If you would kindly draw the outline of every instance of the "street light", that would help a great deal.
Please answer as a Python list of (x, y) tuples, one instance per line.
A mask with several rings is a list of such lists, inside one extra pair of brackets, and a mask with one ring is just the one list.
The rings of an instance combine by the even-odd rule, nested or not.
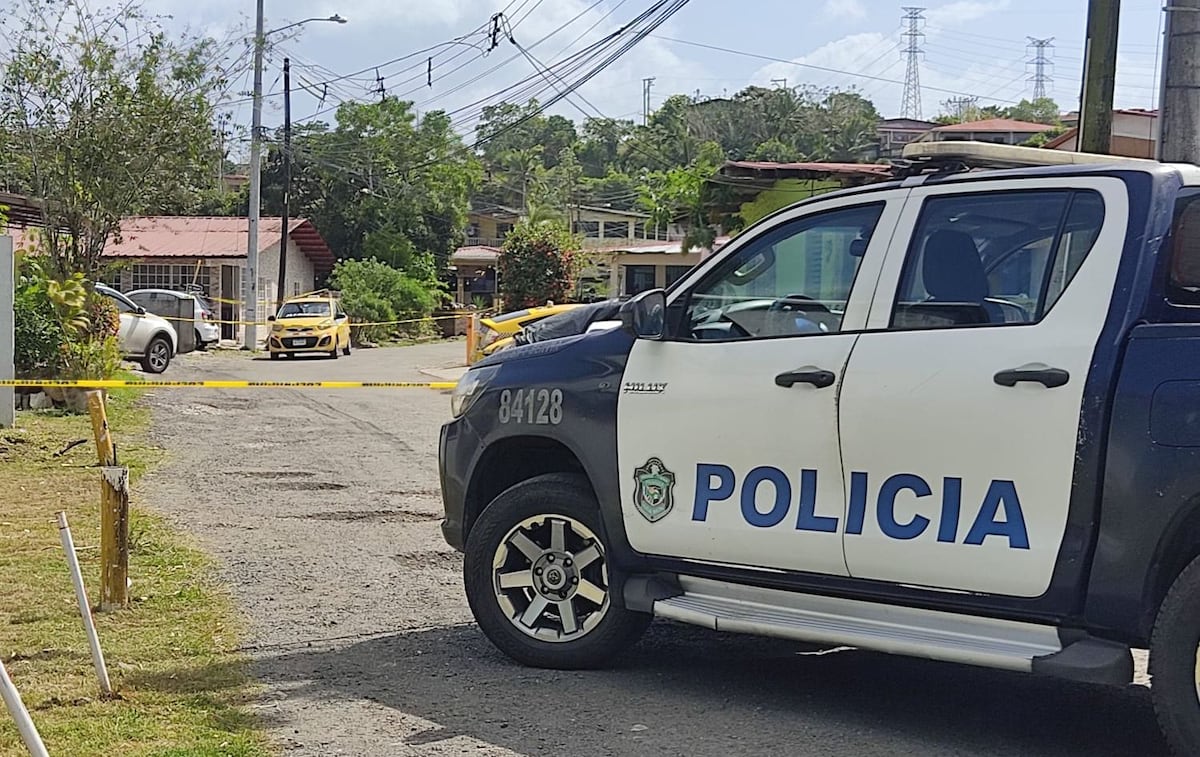
[(250, 165), (247, 259), (247, 275), (249, 280), (245, 288), (244, 318), (246, 322), (244, 349), (255, 350), (257, 345), (258, 255), (258, 230), (261, 200), (261, 126), (262, 104), (262, 59), (267, 36), (307, 23), (317, 21), (344, 24), (346, 19), (337, 14), (327, 17), (308, 18), (264, 33), (264, 0), (257, 0), (254, 48), (253, 108)]

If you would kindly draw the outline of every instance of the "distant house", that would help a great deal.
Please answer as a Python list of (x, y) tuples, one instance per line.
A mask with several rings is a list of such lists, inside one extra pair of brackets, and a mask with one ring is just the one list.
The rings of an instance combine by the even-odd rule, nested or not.
[[(103, 254), (107, 260), (126, 262), (108, 283), (123, 291), (145, 288), (179, 289), (196, 287), (216, 304), (222, 320), (239, 321), (242, 311), (239, 303), (245, 300), (245, 270), (247, 265), (248, 219), (241, 217), (134, 217), (121, 222), (121, 241), (110, 241)], [(312, 290), (333, 269), (334, 256), (315, 226), (305, 219), (289, 220), (285, 295), (291, 296)], [(281, 239), (281, 218), (260, 218), (258, 230), (259, 250), (258, 294), (260, 318), (274, 311), (279, 271), (279, 250)], [(239, 339), (240, 327), (222, 325), (222, 338)]]
[(1013, 145), (1018, 145), (1039, 134), (1052, 130), (1054, 126), (1008, 119), (989, 119), (980, 121), (945, 125), (934, 128), (921, 137), (919, 141), (973, 141)]
[[(451, 285), (456, 301), (467, 305), (479, 303), (487, 307), (494, 303), (497, 292), (497, 264), (504, 240), (525, 214), (520, 210), (495, 204), (474, 203), (468, 214), (465, 245), (452, 253), (449, 260), (452, 276)], [(568, 209), (572, 231), (581, 237), (586, 250), (608, 250), (642, 241), (680, 239), (683, 233), (675, 227), (656, 229), (649, 222), (649, 214), (598, 206), (576, 205)], [(593, 276), (607, 276), (607, 270), (586, 272)]]
[[(1110, 146), (1109, 154), (1127, 157), (1153, 159), (1157, 156), (1158, 110), (1132, 109), (1118, 109), (1113, 112)], [(1078, 114), (1069, 114), (1066, 123), (1072, 127), (1068, 131), (1047, 143), (1044, 148), (1066, 151), (1078, 151)]]
[(934, 122), (902, 118), (881, 119), (876, 130), (878, 141), (877, 159), (899, 158), (905, 145), (919, 139), (925, 134), (939, 125)]
[(890, 178), (892, 169), (889, 165), (877, 164), (810, 162), (783, 163), (752, 161), (727, 161), (708, 182), (722, 191), (710, 193), (713, 198), (707, 210), (714, 215), (737, 214), (747, 225), (778, 209), (807, 198), (833, 190), (876, 182)]
[(633, 295), (651, 289), (668, 287), (727, 241), (729, 237), (719, 237), (715, 241), (712, 249), (692, 248), (685, 252), (680, 242), (639, 241), (607, 250), (604, 256), (604, 266), (609, 278), (608, 290), (610, 297)]

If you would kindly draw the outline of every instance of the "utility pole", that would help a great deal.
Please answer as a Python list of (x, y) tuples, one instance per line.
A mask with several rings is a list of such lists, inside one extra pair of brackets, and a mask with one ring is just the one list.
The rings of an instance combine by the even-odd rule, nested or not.
[(647, 77), (642, 80), (643, 86), (643, 126), (647, 125), (650, 111), (651, 96), (650, 95), (653, 84), (656, 77)]
[(1165, 9), (1165, 47), (1163, 59), (1163, 80), (1160, 93), (1158, 160), (1165, 162), (1200, 163), (1200, 128), (1197, 121), (1200, 117), (1200, 0), (1172, 0)]
[(1047, 54), (1047, 50), (1053, 47), (1053, 38), (1040, 39), (1032, 37), (1028, 37), (1032, 60), (1027, 61), (1027, 65), (1032, 65), (1035, 73), (1027, 80), (1033, 83), (1033, 100), (1036, 101), (1047, 97), (1047, 90), (1046, 85), (1053, 82), (1053, 78), (1047, 72), (1047, 68), (1053, 65)]
[(258, 232), (261, 197), (261, 139), (263, 51), (265, 46), (264, 23), (264, 0), (256, 0), (256, 29), (254, 42), (253, 86), (252, 99), (253, 105), (249, 178), (249, 197), (247, 259), (247, 280), (244, 286), (244, 318), (245, 324), (244, 349), (254, 351), (257, 347), (257, 307), (258, 291), (257, 286), (259, 265)]
[(1089, 0), (1087, 30), (1079, 125), (1079, 149), (1084, 152), (1108, 154), (1110, 150), (1119, 22), (1120, 0)]
[(970, 96), (951, 97), (942, 104), (947, 110), (948, 114), (953, 115), (958, 123), (964, 123), (968, 121), (968, 116), (974, 113), (978, 101), (978, 97)]
[(276, 310), (281, 307), (286, 295), (286, 269), (289, 233), (289, 208), (292, 167), (290, 97), (290, 59), (285, 56), (283, 66), (284, 120), (283, 165), (282, 220), (279, 256)]
[(903, 7), (905, 14), (901, 19), (907, 23), (907, 29), (902, 35), (908, 46), (901, 51), (907, 58), (907, 65), (902, 108), (902, 116), (907, 119), (922, 120), (921, 90), (919, 76), (919, 60), (922, 53), (920, 42), (924, 35), (921, 30), (924, 8), (914, 7)]

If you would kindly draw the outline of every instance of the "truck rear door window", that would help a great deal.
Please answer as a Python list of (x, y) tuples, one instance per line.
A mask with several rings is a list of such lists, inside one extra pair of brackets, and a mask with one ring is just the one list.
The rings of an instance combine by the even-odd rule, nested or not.
[(1065, 189), (941, 196), (926, 200), (905, 264), (890, 328), (897, 330), (1035, 323), (1041, 320), (1063, 293), (1086, 258), (1104, 223), (1104, 205), (1099, 193)]

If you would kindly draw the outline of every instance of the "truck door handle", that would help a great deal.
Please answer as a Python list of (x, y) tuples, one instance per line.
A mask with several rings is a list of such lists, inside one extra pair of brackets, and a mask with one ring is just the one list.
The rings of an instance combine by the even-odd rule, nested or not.
[(1055, 388), (1060, 387), (1068, 383), (1070, 376), (1066, 370), (1049, 367), (1032, 367), (1027, 367), (1000, 371), (994, 375), (995, 383), (1002, 386), (1012, 387), (1021, 382), (1033, 382), (1040, 383), (1047, 388)]
[(781, 387), (790, 388), (798, 383), (808, 383), (817, 388), (825, 388), (831, 386), (836, 380), (835, 374), (829, 371), (812, 367), (805, 367), (799, 369), (782, 373), (775, 377), (775, 384)]

